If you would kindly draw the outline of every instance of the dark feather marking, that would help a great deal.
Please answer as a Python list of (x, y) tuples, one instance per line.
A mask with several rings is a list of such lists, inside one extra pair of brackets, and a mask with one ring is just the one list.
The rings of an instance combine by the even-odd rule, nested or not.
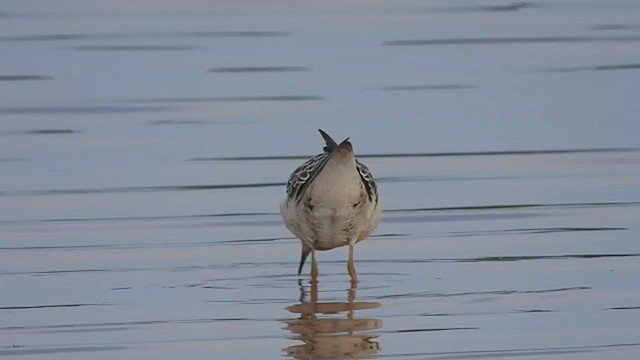
[(296, 191), (295, 197), (298, 202), (301, 200), (301, 196), (305, 191), (308, 188), (324, 167), (328, 161), (332, 153), (323, 153), (324, 157), (316, 156), (319, 158), (319, 162), (307, 170), (309, 174), (308, 179), (302, 183)]
[(291, 175), (287, 183), (287, 194), (289, 198), (295, 198), (299, 201), (301, 195), (318, 173), (325, 165), (329, 155), (328, 153), (322, 153), (308, 160), (297, 168)]
[(364, 164), (357, 160), (356, 161), (357, 169), (370, 201), (373, 201), (375, 196), (377, 203), (377, 187), (374, 180), (372, 175), (369, 170)]

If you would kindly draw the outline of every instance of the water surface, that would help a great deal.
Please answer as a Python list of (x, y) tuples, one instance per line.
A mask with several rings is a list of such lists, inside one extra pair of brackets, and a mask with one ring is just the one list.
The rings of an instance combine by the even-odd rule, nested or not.
[[(552, 359), (632, 359), (640, 355), (640, 288), (636, 277), (640, 269), (640, 141), (639, 3), (601, 1), (513, 2), (419, 1), (322, 3), (274, 2), (107, 2), (96, 4), (70, 0), (51, 2), (27, 1), (7, 3), (0, 14), (0, 144), (0, 356), (9, 359), (209, 359), (322, 358), (439, 359), (533, 358)], [(320, 254), (320, 282), (296, 275), (300, 244), (283, 226), (278, 210), (288, 174), (305, 159), (322, 149), (319, 127), (340, 139), (350, 136), (356, 151), (376, 176), (385, 210), (382, 225), (355, 253), (360, 282), (355, 288), (348, 279), (345, 248)]]

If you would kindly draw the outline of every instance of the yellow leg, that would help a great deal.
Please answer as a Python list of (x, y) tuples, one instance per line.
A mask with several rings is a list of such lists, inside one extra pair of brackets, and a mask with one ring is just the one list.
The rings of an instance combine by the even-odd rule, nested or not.
[(351, 280), (353, 284), (357, 283), (357, 277), (356, 270), (354, 265), (353, 256), (353, 250), (354, 246), (353, 245), (349, 245), (349, 249), (348, 270), (351, 277)]
[(310, 296), (310, 302), (313, 307), (313, 316), (317, 315), (316, 314), (315, 307), (317, 305), (318, 301), (318, 282), (316, 281), (311, 281)]
[[(354, 319), (354, 305), (356, 298), (356, 296), (357, 282), (352, 281), (351, 286), (351, 287), (348, 291), (348, 306), (349, 304), (348, 310), (347, 317), (350, 321)], [(350, 331), (349, 334), (353, 336), (353, 331)]]
[(318, 270), (315, 252), (315, 250), (312, 250), (311, 253), (312, 258), (311, 269), (311, 281), (312, 283), (317, 281), (318, 274)]

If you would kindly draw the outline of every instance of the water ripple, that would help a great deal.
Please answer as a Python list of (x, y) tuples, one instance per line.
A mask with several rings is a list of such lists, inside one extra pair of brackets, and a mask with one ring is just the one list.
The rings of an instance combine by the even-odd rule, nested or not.
[(116, 33), (84, 34), (73, 33), (63, 34), (39, 34), (29, 35), (7, 36), (0, 37), (0, 41), (8, 42), (55, 41), (86, 40), (108, 40), (131, 39), (143, 39), (182, 38), (250, 38), (285, 37), (293, 35), (289, 32), (285, 31), (197, 31), (193, 32), (152, 32), (130, 33)]
[(578, 286), (574, 287), (556, 288), (551, 289), (531, 290), (502, 290), (480, 291), (471, 292), (449, 293), (442, 293), (430, 291), (382, 295), (378, 298), (385, 299), (408, 298), (438, 298), (459, 297), (481, 295), (503, 295), (526, 294), (541, 294), (561, 292), (576, 291), (590, 290), (592, 287)]
[[(231, 264), (215, 264), (184, 266), (175, 266), (125, 267), (97, 268), (27, 271), (10, 271), (0, 272), (0, 276), (28, 275), (51, 276), (83, 273), (87, 274), (139, 272), (150, 271), (161, 271), (174, 272), (219, 269), (276, 267), (281, 268), (298, 268), (294, 262), (283, 262), (273, 261), (269, 262), (235, 263)], [(554, 255), (520, 256), (494, 256), (467, 258), (419, 258), (397, 259), (360, 259), (357, 263), (368, 264), (409, 264), (432, 263), (468, 263), (522, 261), (553, 260), (564, 260), (579, 259), (583, 260), (609, 258), (640, 257), (640, 253), (611, 253), (607, 254), (576, 254)], [(253, 275), (246, 277), (233, 278), (240, 280), (255, 279), (264, 277), (271, 278), (275, 277), (290, 278), (296, 278), (295, 274), (257, 276)], [(344, 261), (323, 260), (324, 264), (343, 265)], [(401, 273), (384, 273), (385, 276), (395, 275), (400, 276), (406, 275)], [(227, 280), (231, 279), (214, 279), (210, 281)], [(366, 272), (362, 274), (374, 274)]]
[(462, 38), (440, 39), (423, 39), (397, 40), (383, 41), (382, 46), (421, 46), (454, 45), (470, 45), (523, 44), (538, 44), (561, 43), (577, 43), (600, 42), (635, 42), (640, 41), (640, 37), (636, 36), (622, 36), (600, 37), (578, 36), (551, 36), (547, 37), (516, 37), (494, 38)]
[(571, 347), (555, 347), (533, 348), (511, 349), (478, 350), (462, 351), (428, 352), (391, 354), (378, 356), (377, 358), (400, 358), (404, 357), (411, 358), (420, 358), (456, 360), (469, 359), (480, 359), (525, 356), (554, 355), (573, 354), (593, 352), (597, 351), (612, 350), (616, 348), (629, 347), (639, 347), (640, 343), (621, 343), (617, 344), (612, 344), (594, 345)]
[(221, 97), (183, 97), (161, 98), (131, 99), (126, 101), (144, 103), (190, 103), (213, 102), (269, 102), (292, 101), (313, 101), (322, 100), (323, 98), (319, 96), (307, 95), (275, 95), (273, 96), (243, 96)]
[(40, 129), (36, 130), (32, 130), (12, 131), (4, 131), (0, 132), (0, 135), (56, 135), (75, 134), (82, 133), (82, 131), (75, 130), (69, 129)]
[(50, 195), (73, 194), (84, 194), (127, 193), (159, 192), (170, 191), (198, 191), (209, 190), (230, 189), (253, 188), (284, 186), (284, 183), (278, 182), (273, 183), (258, 183), (236, 184), (201, 185), (163, 186), (120, 187), (106, 188), (65, 189), (55, 190), (36, 190), (30, 191), (0, 192), (0, 196), (13, 196), (36, 195)]
[(596, 66), (580, 66), (574, 67), (554, 68), (550, 68), (545, 71), (547, 72), (569, 72), (592, 71), (605, 71), (628, 70), (640, 70), (640, 63), (630, 63), (628, 64), (600, 65)]
[(16, 326), (0, 327), (0, 331), (22, 331), (26, 330), (30, 331), (45, 330), (76, 329), (119, 327), (130, 327), (137, 326), (160, 325), (189, 324), (199, 324), (217, 322), (245, 321), (250, 319), (246, 318), (238, 317), (233, 318), (229, 317), (223, 318), (203, 318), (181, 319), (156, 320), (136, 321), (109, 322), (91, 323), (78, 323), (68, 324), (46, 325), (36, 325)]
[(34, 81), (49, 80), (54, 79), (50, 76), (42, 75), (0, 75), (0, 81)]
[(81, 51), (189, 51), (201, 49), (197, 46), (181, 45), (85, 45), (83, 46), (77, 46), (71, 47), (71, 49)]
[(606, 310), (640, 310), (640, 306), (621, 306), (617, 307), (613, 307), (605, 309)]
[(71, 346), (67, 347), (59, 347), (53, 348), (49, 347), (39, 348), (24, 348), (18, 347), (8, 350), (0, 349), (0, 356), (40, 355), (64, 354), (67, 353), (92, 352), (123, 350), (129, 349), (129, 347), (119, 346)]
[(309, 71), (309, 68), (305, 67), (291, 66), (256, 66), (254, 67), (227, 67), (213, 68), (209, 70), (209, 72), (216, 73), (259, 73), (282, 72), (296, 72)]
[(77, 303), (73, 304), (52, 304), (44, 305), (22, 306), (8, 306), (0, 307), (0, 310), (28, 310), (36, 309), (59, 308), (81, 307), (90, 306), (100, 306), (109, 305), (111, 304), (99, 303)]
[[(476, 156), (496, 156), (519, 155), (549, 155), (579, 153), (615, 153), (640, 152), (640, 148), (636, 147), (626, 147), (624, 148), (587, 148), (563, 149), (516, 150), (496, 151), (446, 152), (416, 153), (386, 153), (358, 154), (358, 158), (398, 158), (441, 157)], [(274, 156), (245, 156), (223, 157), (202, 157), (188, 159), (191, 161), (252, 161), (257, 160), (261, 161), (266, 160), (304, 160), (309, 159), (313, 155), (276, 155)]]
[(123, 114), (130, 113), (153, 112), (162, 112), (170, 110), (172, 109), (168, 107), (152, 106), (54, 106), (30, 106), (26, 107), (8, 107), (0, 108), (0, 115), (42, 114), (44, 115), (59, 114)]
[(571, 254), (549, 255), (512, 256), (493, 256), (466, 258), (419, 258), (397, 259), (363, 259), (358, 261), (362, 263), (371, 263), (375, 264), (386, 263), (392, 264), (397, 263), (407, 264), (412, 263), (446, 263), (489, 262), (504, 262), (521, 261), (546, 260), (588, 259), (609, 258), (628, 257), (640, 257), (640, 253), (602, 253), (598, 254)]
[(411, 329), (389, 330), (385, 330), (377, 331), (380, 333), (405, 333), (428, 332), (435, 332), (448, 331), (471, 330), (478, 330), (478, 327), (449, 327), (445, 328), (423, 328)]
[(469, 89), (474, 88), (469, 85), (453, 84), (441, 84), (439, 85), (406, 85), (386, 86), (379, 88), (379, 90), (388, 91), (415, 91), (438, 90), (456, 90)]
[(543, 7), (548, 5), (544, 5), (523, 1), (516, 2), (502, 5), (473, 6), (462, 6), (440, 7), (436, 7), (429, 9), (434, 12), (449, 13), (483, 12), (512, 12), (519, 11), (525, 9), (538, 8)]
[[(237, 218), (271, 216), (277, 216), (281, 214), (274, 212), (234, 212), (230, 213), (195, 214), (185, 215), (149, 216), (105, 217), (70, 218), (37, 219), (25, 220), (0, 220), (0, 225), (24, 225), (42, 223), (66, 223), (89, 222), (127, 222), (150, 221), (183, 220), (192, 220), (214, 218)], [(536, 204), (506, 204), (462, 206), (444, 207), (387, 209), (382, 212), (393, 214), (398, 213), (444, 212), (474, 211), (513, 210), (542, 209), (583, 208), (628, 207), (640, 206), (640, 202), (588, 202), (584, 203), (558, 203)], [(503, 233), (536, 232), (593, 231), (627, 230), (627, 228), (619, 227), (568, 227), (564, 228), (535, 228), (496, 230), (476, 232), (451, 232), (446, 234), (464, 236), (468, 234), (494, 234)], [(401, 236), (407, 234), (381, 234), (377, 236)], [(28, 161), (25, 159), (7, 159), (3, 161)]]

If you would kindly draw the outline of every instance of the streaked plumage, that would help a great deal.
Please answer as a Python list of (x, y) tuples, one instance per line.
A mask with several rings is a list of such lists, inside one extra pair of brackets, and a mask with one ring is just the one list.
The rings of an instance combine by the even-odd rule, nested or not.
[(326, 143), (323, 152), (311, 158), (294, 170), (287, 183), (287, 196), (281, 205), (281, 213), (288, 229), (302, 241), (302, 253), (299, 270), (299, 274), (310, 251), (315, 256), (315, 250), (327, 250), (346, 245), (350, 245), (350, 273), (355, 281), (355, 273), (352, 262), (353, 245), (369, 236), (379, 223), (381, 216), (381, 207), (379, 203), (377, 187), (373, 177), (366, 166), (355, 158), (349, 138), (338, 144), (324, 131), (319, 130)]

